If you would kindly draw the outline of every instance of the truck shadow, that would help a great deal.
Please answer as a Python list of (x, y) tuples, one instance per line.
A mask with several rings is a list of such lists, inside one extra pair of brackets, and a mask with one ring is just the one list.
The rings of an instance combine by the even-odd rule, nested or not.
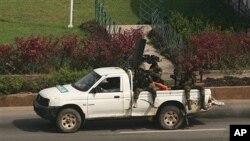
[(12, 123), (14, 126), (21, 130), (29, 132), (41, 132), (56, 133), (57, 131), (56, 126), (50, 122), (39, 118), (32, 118), (30, 119), (22, 119), (14, 120)]
[(155, 129), (160, 129), (160, 128), (157, 123), (158, 122), (152, 121), (150, 121), (146, 119), (142, 119), (138, 118), (140, 119), (122, 119), (104, 120), (86, 121), (86, 123), (84, 125), (83, 130), (109, 130), (113, 131), (125, 129), (135, 130), (148, 129), (152, 129), (157, 130)]
[[(80, 131), (92, 131), (97, 130), (95, 131), (101, 130), (105, 130), (113, 132), (121, 130), (135, 130), (133, 131), (146, 129), (153, 130), (161, 130), (161, 128), (158, 123), (157, 121), (150, 121), (146, 119), (113, 119), (111, 120), (102, 120), (86, 121), (82, 127), (81, 126)], [(54, 133), (58, 133), (58, 131), (55, 124), (45, 120), (38, 118), (34, 118), (30, 119), (21, 119), (15, 120), (12, 122), (14, 126), (21, 130), (29, 132), (41, 132)], [(205, 124), (195, 118), (189, 118), (189, 126), (187, 126), (184, 121), (184, 125), (179, 129), (186, 129), (186, 128), (198, 125), (202, 125)]]

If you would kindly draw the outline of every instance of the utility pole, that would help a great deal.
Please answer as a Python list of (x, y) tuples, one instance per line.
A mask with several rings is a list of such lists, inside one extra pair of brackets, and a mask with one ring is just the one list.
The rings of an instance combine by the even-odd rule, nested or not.
[(73, 8), (74, 0), (70, 0), (70, 22), (68, 26), (68, 28), (73, 28)]

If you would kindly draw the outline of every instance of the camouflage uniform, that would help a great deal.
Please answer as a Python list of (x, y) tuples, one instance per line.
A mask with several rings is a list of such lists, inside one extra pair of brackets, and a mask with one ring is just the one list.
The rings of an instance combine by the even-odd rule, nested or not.
[(192, 70), (188, 70), (184, 72), (180, 67), (177, 67), (174, 71), (174, 75), (170, 76), (175, 80), (175, 86), (171, 89), (184, 89), (185, 95), (187, 101), (187, 105), (189, 110), (192, 110), (191, 106), (190, 93), (191, 89), (198, 89), (200, 92), (201, 105), (201, 109), (205, 109), (206, 111), (205, 102), (205, 96), (204, 87), (202, 86), (195, 85), (196, 81), (196, 76)]
[(161, 78), (162, 72), (162, 68), (160, 67), (159, 66), (157, 62), (153, 62), (150, 67), (149, 70), (151, 76), (154, 82), (158, 82), (164, 84), (164, 82)]
[(133, 107), (136, 108), (137, 106), (137, 101), (140, 93), (144, 90), (149, 91), (152, 95), (152, 99), (153, 103), (152, 103), (153, 105), (156, 97), (156, 87), (150, 75), (144, 70), (140, 68), (135, 70), (134, 81), (134, 94), (133, 96), (134, 100)]

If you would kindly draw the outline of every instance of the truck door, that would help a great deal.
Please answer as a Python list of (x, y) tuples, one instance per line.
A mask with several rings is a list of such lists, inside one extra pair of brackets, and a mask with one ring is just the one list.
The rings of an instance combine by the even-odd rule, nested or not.
[(87, 103), (88, 109), (88, 116), (89, 118), (108, 117), (115, 117), (120, 116), (124, 114), (123, 93), (121, 82), (122, 77), (118, 76), (114, 76), (110, 77), (107, 77), (102, 79), (102, 80), (97, 86), (92, 89), (88, 95), (88, 105)]

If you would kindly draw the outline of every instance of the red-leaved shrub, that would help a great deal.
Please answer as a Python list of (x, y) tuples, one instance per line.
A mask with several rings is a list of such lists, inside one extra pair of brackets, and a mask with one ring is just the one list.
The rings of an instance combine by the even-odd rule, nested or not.
[(234, 69), (245, 68), (250, 67), (250, 37), (249, 37), (244, 33), (219, 32), (203, 32), (203, 33), (196, 35), (190, 37), (188, 41), (188, 45), (186, 48), (186, 52), (188, 52), (187, 58), (194, 68), (215, 69)]
[(21, 37), (16, 38), (12, 45), (0, 45), (0, 74), (11, 73), (47, 73), (60, 68), (68, 67), (73, 70), (80, 70), (88, 68), (93, 68), (107, 66), (123, 66), (125, 56), (133, 54), (135, 48), (135, 44), (138, 39), (142, 37), (142, 29), (133, 29), (122, 32), (111, 34), (107, 33), (106, 29), (99, 25), (95, 24), (94, 26), (85, 26), (87, 27), (91, 27), (91, 33), (86, 37), (82, 37), (78, 35), (66, 35), (57, 38), (49, 37), (35, 36), (31, 36), (26, 39)]

